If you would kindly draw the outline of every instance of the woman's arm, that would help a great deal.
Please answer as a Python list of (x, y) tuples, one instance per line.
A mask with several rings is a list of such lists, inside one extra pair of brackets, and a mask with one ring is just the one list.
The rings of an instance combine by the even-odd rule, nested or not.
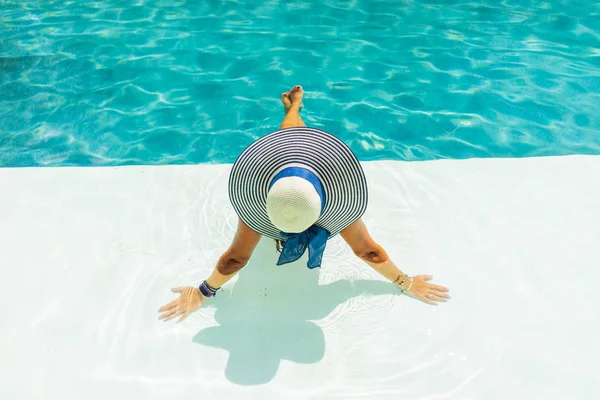
[(355, 254), (388, 280), (398, 283), (407, 275), (392, 263), (384, 249), (372, 239), (362, 219), (360, 219), (341, 232), (341, 236), (349, 245)]
[[(219, 259), (215, 268), (210, 276), (207, 280), (207, 284), (214, 288), (219, 288), (232, 278), (242, 268), (246, 265), (261, 237), (259, 233), (253, 231), (239, 219), (237, 230), (232, 243)], [(178, 322), (182, 321), (195, 311), (200, 308), (207, 298), (201, 293), (198, 287), (185, 286), (171, 289), (175, 293), (180, 293), (179, 297), (159, 309), (160, 314), (159, 319), (166, 321), (179, 316)]]
[(433, 278), (428, 275), (422, 275), (410, 277), (402, 271), (393, 263), (384, 249), (372, 239), (362, 219), (360, 219), (341, 232), (341, 236), (349, 245), (355, 254), (369, 265), (376, 271), (389, 280), (398, 285), (405, 291), (412, 296), (429, 304), (435, 305), (437, 301), (445, 301), (449, 298), (448, 289), (442, 286), (426, 283)]
[(251, 229), (239, 219), (237, 230), (231, 245), (222, 255), (218, 261), (217, 264), (209, 278), (205, 281), (213, 288), (218, 288), (222, 286), (246, 265), (259, 241), (260, 241), (261, 235)]

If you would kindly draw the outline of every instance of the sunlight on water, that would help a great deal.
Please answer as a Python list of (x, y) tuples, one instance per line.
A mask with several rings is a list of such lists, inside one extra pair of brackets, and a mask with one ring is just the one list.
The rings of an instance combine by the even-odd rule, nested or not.
[(237, 154), (254, 139), (275, 129), (283, 115), (278, 96), (294, 84), (304, 84), (306, 93), (304, 117), (308, 124), (328, 130), (344, 139), (362, 160), (532, 156), (581, 153), (600, 154), (600, 8), (591, 1), (478, 2), (358, 0), (354, 1), (251, 2), (143, 1), (3, 1), (0, 10), (0, 166), (59, 165), (179, 164), (203, 162), (233, 162)]

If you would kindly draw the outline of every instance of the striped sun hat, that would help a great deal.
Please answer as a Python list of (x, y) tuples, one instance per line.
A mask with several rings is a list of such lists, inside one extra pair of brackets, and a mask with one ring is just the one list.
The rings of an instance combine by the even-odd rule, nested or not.
[(257, 140), (244, 150), (233, 165), (229, 179), (229, 198), (240, 219), (253, 230), (272, 239), (283, 240), (310, 227), (324, 228), (328, 234), (327, 239), (333, 237), (361, 217), (366, 210), (368, 199), (367, 183), (361, 165), (351, 150), (342, 140), (322, 130), (305, 127), (294, 127), (273, 132)]

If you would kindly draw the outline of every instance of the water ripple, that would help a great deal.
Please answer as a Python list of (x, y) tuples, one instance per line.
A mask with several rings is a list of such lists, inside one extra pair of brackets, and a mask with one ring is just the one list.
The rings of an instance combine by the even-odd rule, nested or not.
[(283, 115), (278, 95), (294, 84), (303, 84), (307, 91), (304, 115), (306, 123), (331, 131), (346, 141), (362, 160), (397, 159), (413, 160), (479, 157), (515, 157), (600, 152), (600, 40), (599, 9), (593, 2), (485, 2), (377, 1), (234, 2), (146, 1), (128, 5), (116, 0), (48, 2), (27, 0), (2, 2), (0, 44), (0, 166), (69, 165), (178, 164), (205, 162), (232, 162), (245, 145), (278, 127)]

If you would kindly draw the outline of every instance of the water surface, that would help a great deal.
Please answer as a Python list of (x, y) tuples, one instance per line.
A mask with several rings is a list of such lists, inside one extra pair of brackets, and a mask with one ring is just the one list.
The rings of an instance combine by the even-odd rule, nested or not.
[(515, 157), (570, 154), (600, 154), (600, 5), (587, 1), (394, 1), (386, 0), (326, 1), (123, 1), (119, 0), (75, 1), (0, 0), (0, 166), (23, 166), (230, 163), (248, 143), (276, 128), (283, 115), (278, 96), (295, 83), (306, 88), (304, 119), (308, 124), (330, 131), (346, 141), (362, 160), (388, 159), (415, 160), (480, 157)]

